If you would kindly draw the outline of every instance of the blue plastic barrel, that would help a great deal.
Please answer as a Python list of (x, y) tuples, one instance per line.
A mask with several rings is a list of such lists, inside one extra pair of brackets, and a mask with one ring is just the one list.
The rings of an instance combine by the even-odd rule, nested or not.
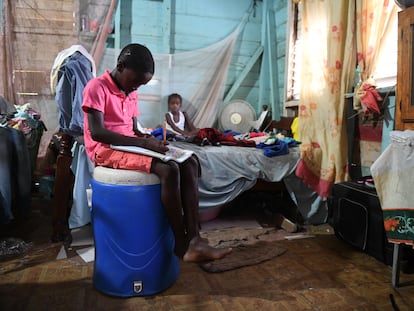
[(144, 185), (139, 186), (133, 185), (119, 185), (103, 183), (92, 179), (91, 183), (92, 189), (92, 203), (91, 216), (95, 247), (95, 257), (93, 277), (94, 287), (101, 292), (113, 296), (143, 296), (156, 294), (168, 288), (177, 280), (179, 273), (179, 261), (174, 252), (174, 237), (160, 199), (160, 184)]

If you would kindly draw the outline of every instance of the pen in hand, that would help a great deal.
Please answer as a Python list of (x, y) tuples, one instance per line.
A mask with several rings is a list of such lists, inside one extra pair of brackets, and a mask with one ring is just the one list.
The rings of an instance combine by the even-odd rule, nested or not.
[(166, 120), (164, 120), (163, 131), (163, 141), (165, 144), (166, 140)]

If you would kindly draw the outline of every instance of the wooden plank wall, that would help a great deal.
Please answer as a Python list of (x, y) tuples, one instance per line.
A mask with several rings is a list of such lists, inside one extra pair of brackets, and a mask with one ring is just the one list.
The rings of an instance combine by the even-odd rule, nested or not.
[(38, 96), (43, 98), (51, 95), (49, 75), (55, 58), (58, 52), (77, 42), (77, 33), (76, 24), (74, 18), (74, 3), (70, 0), (17, 0), (12, 2), (13, 22), (12, 37), (13, 35), (13, 48), (14, 54), (12, 59), (14, 79), (15, 97), (16, 104), (22, 104), (26, 102), (36, 102), (40, 99)]
[[(30, 102), (42, 115), (47, 127), (53, 131), (57, 125), (57, 108), (50, 90), (50, 71), (56, 56), (61, 50), (79, 42), (79, 26), (78, 7), (84, 3), (80, 0), (0, 0), (0, 6), (7, 2), (11, 7), (12, 24), (11, 31), (13, 50), (11, 74), (14, 78), (12, 92), (16, 98), (7, 98), (18, 105)], [(120, 47), (130, 42), (144, 42), (154, 53), (174, 53), (201, 48), (216, 42), (230, 34), (241, 21), (244, 15), (254, 2), (253, 0), (164, 0), (160, 1), (136, 0), (119, 0), (114, 25), (115, 33), (110, 40), (115, 43), (115, 47)], [(283, 93), (287, 8), (287, 0), (257, 0), (254, 14), (250, 16), (235, 45), (235, 50), (230, 67), (226, 89), (229, 90), (246, 67), (260, 45), (263, 45), (263, 10), (264, 4), (274, 12), (277, 68), (278, 82), (278, 97), (282, 108), (284, 99)], [(261, 66), (260, 56), (235, 92), (232, 98), (243, 99), (251, 103), (258, 113), (262, 110), (259, 97)], [(0, 79), (0, 90), (5, 90), (8, 86), (4, 79)], [(0, 61), (4, 58), (4, 49), (0, 49)]]
[[(55, 58), (60, 51), (78, 43), (78, 26), (76, 14), (76, 1), (72, 0), (3, 0), (0, 4), (4, 7), (7, 3), (10, 7), (10, 20), (5, 20), (8, 25), (2, 34), (11, 42), (10, 55), (5, 48), (0, 49), (0, 60), (9, 62), (11, 67), (0, 80), (0, 90), (4, 90), (4, 94), (11, 94), (7, 100), (16, 105), (30, 103), (32, 108), (39, 112), (49, 131), (44, 133), (39, 151), (40, 156), (44, 155), (49, 140), (57, 126), (57, 107), (50, 89), (50, 74)], [(11, 83), (7, 83), (7, 79), (11, 79)]]

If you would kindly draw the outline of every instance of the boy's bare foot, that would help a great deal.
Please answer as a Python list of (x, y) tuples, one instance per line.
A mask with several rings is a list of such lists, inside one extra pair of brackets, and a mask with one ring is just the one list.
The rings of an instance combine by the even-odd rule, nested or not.
[(194, 237), (190, 242), (187, 250), (182, 259), (187, 262), (198, 262), (214, 260), (223, 258), (231, 252), (233, 248), (215, 248), (209, 245), (205, 238), (198, 237)]

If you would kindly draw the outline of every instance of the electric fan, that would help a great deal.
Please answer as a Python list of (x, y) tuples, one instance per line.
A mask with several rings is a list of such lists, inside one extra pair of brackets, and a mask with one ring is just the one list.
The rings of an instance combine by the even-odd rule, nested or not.
[(221, 111), (219, 118), (219, 125), (221, 130), (231, 130), (239, 133), (243, 133), (247, 132), (252, 128), (252, 124), (256, 119), (256, 112), (249, 103), (243, 100), (236, 99), (229, 102)]

